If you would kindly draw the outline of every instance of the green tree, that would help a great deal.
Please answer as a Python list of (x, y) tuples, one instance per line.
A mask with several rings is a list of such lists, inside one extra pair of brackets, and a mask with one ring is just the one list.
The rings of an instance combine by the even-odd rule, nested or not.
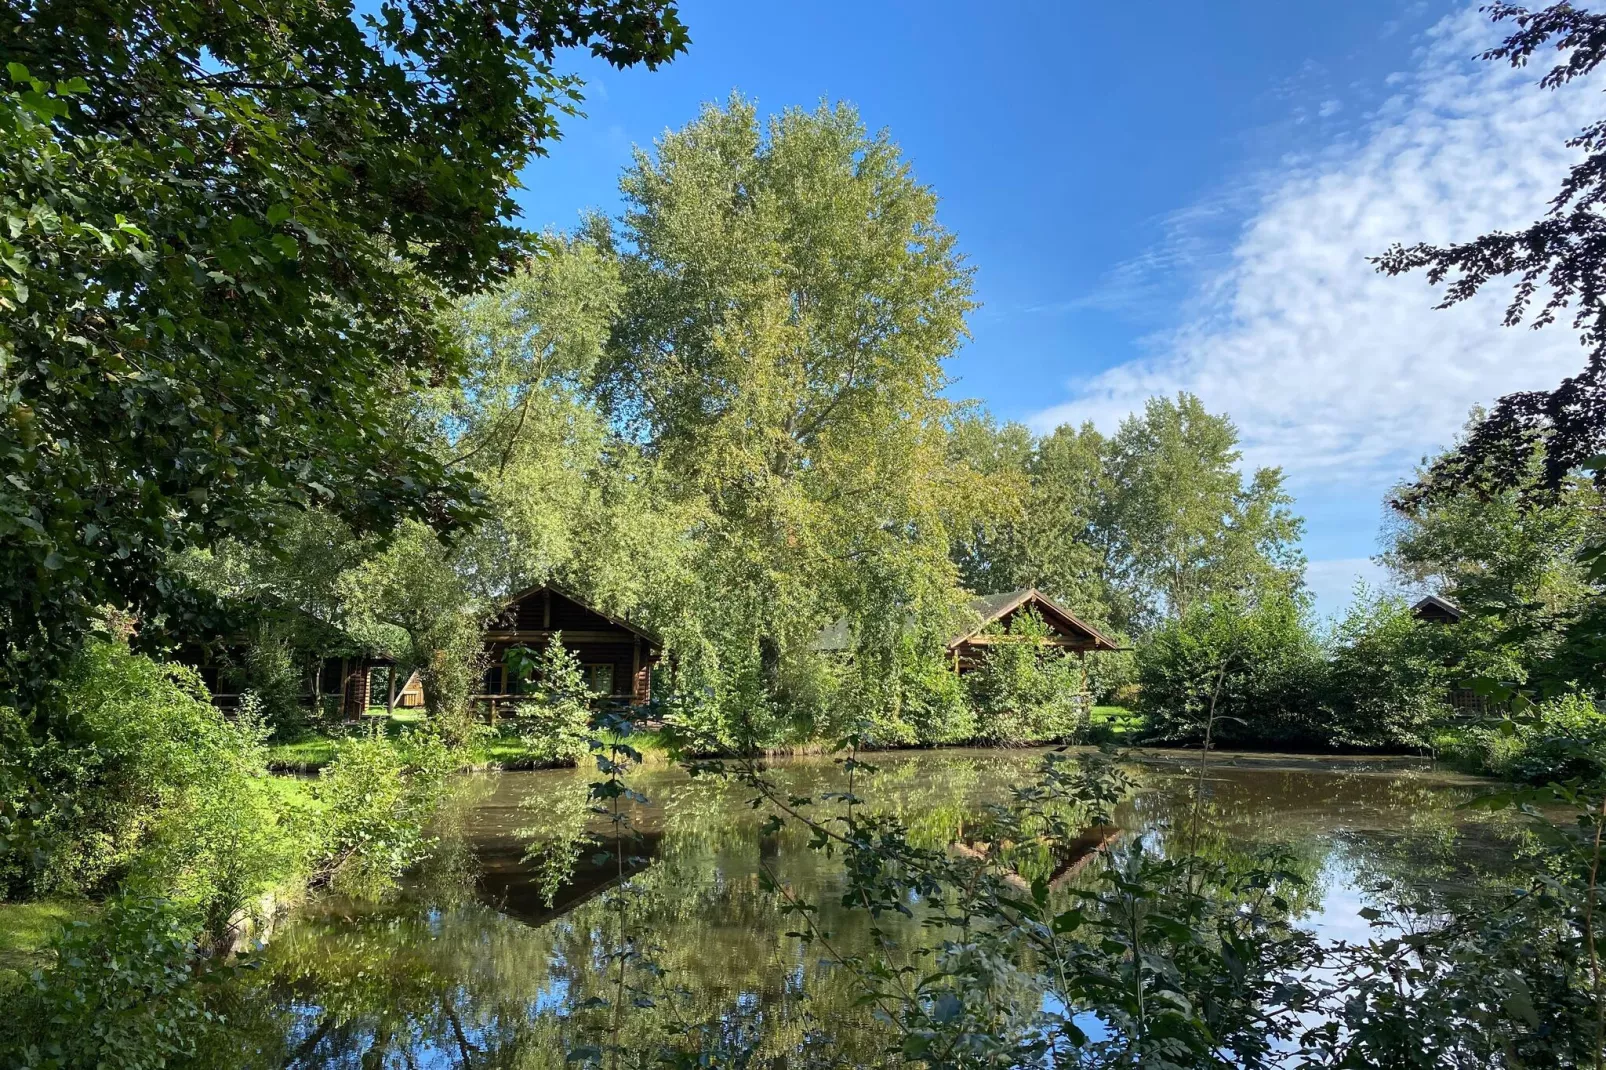
[(556, 114), (573, 108), (578, 84), (554, 72), (556, 49), (580, 45), (618, 65), (667, 62), (687, 43), (673, 4), (657, 0), (472, 5), (386, 2), (360, 17), (349, 3), (276, 0), (247, 7), (181, 0), (9, 5), (0, 10), (0, 156), (7, 161), (0, 192), (0, 453), (10, 477), (0, 495), (0, 563), (9, 579), (0, 598), (0, 686), (29, 704), (47, 687), (103, 603), (149, 612), (175, 603), (160, 568), (167, 552), (230, 534), (253, 539), (276, 506), (322, 504), (364, 530), (412, 516), (446, 529), (474, 515), (470, 482), (446, 469), (426, 430), (404, 419), (412, 390), (455, 374), (459, 357), (440, 315), (447, 295), (476, 288), (510, 267), (525, 238), (511, 222), (515, 176), (556, 132)]
[[(1601, 490), (1587, 479), (1571, 476), (1554, 489), (1543, 489), (1547, 459), (1543, 448), (1530, 448), (1524, 477), (1513, 484), (1483, 472), (1423, 495), (1410, 493), (1412, 486), (1437, 485), (1445, 458), (1461, 448), (1460, 443), (1419, 470), (1416, 484), (1402, 484), (1390, 494), (1380, 559), (1403, 587), (1430, 590), (1451, 599), (1470, 614), (1444, 637), (1445, 656), (1462, 679), (1483, 675), (1522, 684), (1535, 679), (1549, 687), (1592, 686), (1606, 666), (1606, 653), (1599, 642), (1600, 577), (1592, 574), (1586, 553), (1603, 538)], [(1475, 410), (1467, 433), (1472, 433), (1483, 417)]]
[(850, 616), (856, 641), (889, 650), (915, 616), (947, 613), (953, 586), (944, 519), (947, 507), (942, 364), (963, 338), (971, 276), (936, 217), (936, 197), (918, 182), (886, 134), (870, 136), (848, 106), (788, 112), (761, 123), (752, 105), (736, 97), (638, 155), (622, 183), (628, 206), (618, 235), (626, 297), (599, 380), (609, 417), (644, 449), (673, 498), (693, 516), (697, 536), (669, 638), (715, 689), (784, 700), (784, 678), (823, 625)]
[(1176, 399), (1150, 398), (1142, 414), (1127, 418), (1108, 445), (1109, 498), (1102, 524), (1109, 541), (1114, 584), (1131, 602), (1131, 627), (1182, 617), (1195, 602), (1216, 594), (1298, 587), (1302, 583), (1304, 560), (1297, 546), (1303, 523), (1293, 512), (1280, 469), (1258, 468), (1247, 481), (1239, 472), (1238, 431), (1227, 417), (1208, 413), (1197, 396), (1180, 393)]
[(962, 581), (973, 591), (989, 593), (1034, 586), (1071, 606), (1081, 617), (1105, 625), (1116, 615), (1128, 620), (1132, 612), (1112, 606), (1118, 595), (1110, 588), (1106, 548), (1109, 540), (1102, 524), (1109, 498), (1105, 438), (1088, 423), (1080, 427), (1062, 425), (1046, 436), (1034, 437), (1020, 424), (995, 425), (989, 417), (968, 419), (954, 429), (952, 447), (957, 461), (988, 477), (999, 490), (957, 543), (956, 556)]
[(1363, 587), (1354, 592), (1348, 612), (1337, 625), (1330, 641), (1330, 656), (1322, 688), (1322, 700), (1329, 713), (1330, 742), (1339, 746), (1371, 748), (1426, 748), (1433, 728), (1449, 713), (1448, 690), (1455, 681), (1459, 637), (1444, 627), (1417, 621), (1404, 599), (1377, 594)]
[[(1543, 327), (1568, 317), (1590, 352), (1585, 368), (1551, 390), (1527, 390), (1502, 397), (1490, 413), (1481, 416), (1463, 442), (1434, 461), (1431, 477), (1410, 488), (1410, 496), (1454, 493), (1473, 476), (1511, 488), (1532, 481), (1531, 452), (1536, 439), (1548, 444), (1539, 483), (1557, 490), (1606, 446), (1606, 263), (1599, 249), (1599, 208), (1606, 194), (1606, 123), (1595, 121), (1567, 143), (1585, 154), (1568, 172), (1544, 216), (1523, 228), (1496, 231), (1444, 245), (1396, 243), (1374, 261), (1379, 271), (1395, 276), (1423, 269), (1430, 284), (1449, 281), (1440, 309), (1468, 300), (1498, 280), (1515, 279), (1504, 325)], [(1500, 0), (1483, 8), (1494, 22), (1511, 21), (1515, 29), (1498, 45), (1485, 51), (1480, 58), (1522, 68), (1549, 46), (1561, 55), (1538, 80), (1539, 89), (1555, 90), (1592, 73), (1606, 57), (1606, 14), (1589, 11), (1564, 0), (1535, 11)]]
[(431, 530), (420, 522), (406, 521), (390, 545), (343, 575), (340, 581), (352, 631), (376, 647), (399, 652), (397, 674), (404, 678), (415, 668), (420, 674), (427, 709), (459, 733), (465, 729), (469, 698), (473, 694), (483, 666), (481, 627), (491, 608), (490, 601), (476, 596), (461, 569), (455, 567), (451, 548), (442, 545)]

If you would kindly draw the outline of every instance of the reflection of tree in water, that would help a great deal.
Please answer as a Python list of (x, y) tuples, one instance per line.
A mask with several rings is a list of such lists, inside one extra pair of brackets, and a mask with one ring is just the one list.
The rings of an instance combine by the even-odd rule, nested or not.
[[(385, 1065), (562, 1066), (565, 1052), (590, 1041), (604, 1014), (587, 1002), (612, 998), (616, 963), (609, 959), (614, 919), (604, 899), (592, 898), (535, 928), (474, 900), (474, 882), (494, 875), (502, 861), (483, 852), (498, 836), (474, 823), (513, 788), (553, 798), (563, 781), (546, 773), (484, 782), (443, 824), (441, 847), (408, 895), (378, 910), (327, 908), (306, 917), (269, 946), (248, 983), (275, 1009), (262, 1020), (263, 1065), (359, 1067)], [(767, 806), (748, 806), (752, 791), (730, 780), (689, 779), (677, 770), (645, 770), (636, 784), (652, 801), (632, 816), (652, 861), (625, 881), (631, 927), (660, 977), (636, 967), (632, 983), (644, 994), (624, 1019), (622, 1045), (646, 1052), (662, 1045), (743, 1050), (759, 1060), (817, 1050), (822, 1063), (875, 1062), (894, 1035), (862, 1002), (859, 980), (789, 934), (801, 925), (763, 885), (761, 868), (820, 907), (813, 920), (837, 952), (865, 950), (873, 940), (867, 913), (841, 903), (845, 885), (838, 861), (809, 849), (807, 832), (793, 824), (766, 835)], [(1430, 868), (1455, 855), (1444, 786), (1407, 776), (1222, 768), (1209, 770), (1196, 805), (1194, 768), (1173, 764), (1134, 766), (1144, 789), (1117, 810), (1117, 824), (1142, 833), (1147, 848), (1173, 858), (1193, 850), (1230, 872), (1251, 867), (1255, 850), (1274, 841), (1294, 845), (1291, 868), (1316, 879), (1333, 849), (1399, 878), (1408, 862)], [(879, 769), (857, 785), (867, 809), (901, 819), (918, 841), (936, 847), (982, 833), (988, 806), (1024, 780), (1037, 754), (990, 753), (873, 757)], [(825, 760), (772, 769), (778, 783), (801, 794), (841, 789), (844, 773)], [(878, 923), (902, 955), (911, 956), (934, 939), (915, 904), (910, 917), (883, 913)], [(1315, 880), (1289, 903), (1290, 920), (1319, 909), (1323, 893)], [(533, 903), (543, 876), (537, 864), (522, 873)], [(535, 824), (513, 801), (505, 807), (520, 830)], [(500, 829), (519, 856), (529, 846)]]

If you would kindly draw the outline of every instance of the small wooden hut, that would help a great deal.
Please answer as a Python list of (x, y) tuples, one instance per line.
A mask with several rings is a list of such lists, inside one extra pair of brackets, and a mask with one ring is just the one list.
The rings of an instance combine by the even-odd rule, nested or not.
[(1420, 621), (1437, 624), (1453, 624), (1464, 618), (1466, 612), (1448, 600), (1436, 595), (1429, 594), (1410, 607), (1413, 617)]
[[(1090, 652), (1118, 651), (1125, 648), (1035, 588), (1026, 588), (1013, 591), (980, 596), (969, 601), (970, 618), (946, 641), (945, 648), (955, 672), (968, 673), (980, 663), (988, 647), (996, 643), (1019, 642), (1017, 638), (1000, 634), (1020, 612), (1035, 611), (1049, 628), (1040, 645), (1059, 648), (1083, 657)], [(851, 628), (848, 619), (844, 618), (822, 631), (812, 646), (816, 651), (846, 652), (851, 646)]]
[(549, 583), (524, 590), (510, 597), (489, 624), (483, 635), (488, 665), (478, 699), (495, 705), (516, 699), (521, 684), (507, 670), (507, 652), (516, 647), (538, 652), (557, 634), (563, 646), (575, 654), (583, 668), (589, 689), (614, 701), (640, 703), (650, 699), (652, 672), (662, 653), (662, 643), (650, 630), (585, 603), (579, 596)]
[(1116, 651), (1123, 649), (1119, 644), (1035, 588), (1025, 589), (977, 597), (968, 604), (975, 616), (968, 625), (948, 641), (947, 649), (956, 671), (962, 674), (974, 668), (985, 655), (987, 647), (996, 643), (1019, 641), (1012, 637), (998, 634), (999, 630), (1008, 628), (1011, 621), (1022, 612), (1033, 611), (1045, 622), (1049, 634), (1040, 641), (1040, 645), (1060, 648), (1084, 658), (1088, 652)]

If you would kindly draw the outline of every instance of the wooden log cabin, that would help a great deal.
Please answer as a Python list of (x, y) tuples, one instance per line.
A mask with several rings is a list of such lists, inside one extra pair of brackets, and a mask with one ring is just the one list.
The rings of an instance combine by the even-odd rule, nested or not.
[(1085, 658), (1086, 653), (1124, 650), (1119, 644), (1036, 589), (1027, 588), (1014, 591), (982, 596), (972, 600), (968, 606), (976, 616), (947, 642), (947, 649), (955, 670), (962, 674), (976, 667), (991, 644), (1018, 641), (999, 631), (1006, 631), (1016, 616), (1027, 611), (1036, 612), (1048, 628), (1048, 634), (1039, 644), (1059, 648)]
[[(1049, 629), (1039, 645), (1059, 648), (1083, 658), (1090, 652), (1106, 652), (1127, 649), (1035, 588), (1026, 588), (1008, 592), (979, 596), (968, 603), (970, 614), (963, 627), (957, 629), (946, 642), (946, 651), (954, 671), (963, 675), (978, 666), (991, 644), (1021, 641), (1005, 633), (1012, 620), (1022, 612), (1035, 611)], [(843, 652), (851, 648), (850, 623), (844, 618), (822, 632), (814, 645), (815, 650)]]
[(549, 583), (513, 594), (483, 633), (488, 662), (481, 693), (474, 698), (495, 708), (516, 700), (521, 684), (507, 671), (507, 652), (516, 647), (539, 653), (554, 634), (580, 660), (589, 689), (615, 702), (644, 703), (650, 699), (653, 668), (661, 657), (662, 643), (652, 632), (621, 617), (613, 616), (585, 603), (577, 595)]

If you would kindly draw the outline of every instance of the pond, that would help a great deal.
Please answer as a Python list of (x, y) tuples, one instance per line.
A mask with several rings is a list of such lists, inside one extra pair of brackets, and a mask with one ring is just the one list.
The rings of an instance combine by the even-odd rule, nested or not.
[[(677, 768), (646, 768), (630, 777), (647, 802), (629, 807), (638, 837), (628, 860), (590, 845), (571, 857), (527, 857), (533, 827), (579, 829), (588, 774), (565, 771), (509, 773), (472, 777), (443, 825), (440, 849), (401, 895), (380, 906), (322, 902), (280, 929), (265, 949), (255, 983), (283, 1041), (275, 1061), (291, 1066), (561, 1066), (577, 1017), (595, 997), (612, 998), (618, 910), (610, 888), (623, 887), (626, 925), (638, 951), (662, 970), (656, 995), (638, 997), (625, 1027), (644, 1044), (663, 1033), (707, 1029), (766, 1058), (831, 1042), (834, 1058), (870, 1057), (887, 1038), (857, 1000), (858, 986), (818, 944), (806, 948), (764, 874), (820, 909), (814, 920), (838, 956), (864, 950), (871, 939), (864, 914), (841, 906), (841, 864), (811, 848), (801, 828), (766, 833), (764, 809), (749, 805), (753, 792), (737, 782), (688, 776)], [(1202, 777), (1196, 757), (1146, 753), (1128, 763), (1138, 789), (1115, 813), (1120, 836), (1144, 836), (1155, 851), (1172, 851), (1202, 782), (1205, 842), (1215, 852), (1248, 852), (1273, 842), (1288, 847), (1310, 884), (1294, 907), (1299, 923), (1329, 938), (1364, 939), (1369, 925), (1357, 915), (1377, 883), (1388, 880), (1443, 896), (1498, 881), (1521, 837), (1511, 822), (1457, 806), (1488, 786), (1411, 760), (1319, 759), (1261, 755), (1214, 755)], [(1041, 752), (948, 750), (874, 755), (877, 772), (858, 775), (857, 795), (938, 840), (963, 839), (964, 821), (1033, 776)], [(828, 757), (776, 762), (769, 771), (788, 792), (841, 791), (846, 773)], [(918, 912), (903, 924), (902, 938), (919, 941)]]

